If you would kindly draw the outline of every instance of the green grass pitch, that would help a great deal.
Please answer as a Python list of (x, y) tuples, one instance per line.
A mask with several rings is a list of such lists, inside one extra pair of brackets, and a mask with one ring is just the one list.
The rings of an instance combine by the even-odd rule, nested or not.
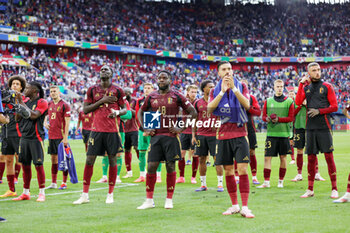
[[(327, 180), (323, 182), (315, 182), (315, 197), (306, 199), (299, 198), (305, 191), (307, 187), (307, 166), (303, 167), (303, 181), (296, 183), (290, 181), (296, 174), (296, 165), (288, 165), (287, 172), (283, 189), (277, 189), (279, 159), (272, 160), (271, 189), (259, 190), (251, 184), (249, 206), (255, 215), (255, 219), (245, 219), (239, 215), (224, 216), (220, 214), (230, 206), (230, 201), (225, 186), (225, 192), (221, 193), (216, 192), (217, 179), (214, 167), (209, 167), (207, 177), (208, 191), (197, 193), (193, 191), (200, 186), (199, 174), (197, 174), (198, 185), (190, 184), (191, 166), (186, 166), (186, 183), (176, 185), (174, 197), (174, 209), (170, 210), (163, 209), (166, 196), (166, 174), (164, 164), (162, 174), (162, 184), (156, 184), (154, 197), (156, 208), (145, 210), (136, 210), (137, 206), (141, 205), (145, 198), (145, 184), (135, 184), (131, 182), (139, 176), (138, 161), (134, 153), (132, 165), (134, 174), (133, 178), (123, 179), (123, 184), (118, 185), (114, 192), (115, 203), (110, 205), (105, 204), (105, 200), (108, 189), (107, 184), (91, 183), (90, 203), (78, 206), (73, 206), (72, 202), (78, 199), (82, 189), (82, 180), (85, 156), (82, 140), (70, 141), (75, 158), (80, 183), (73, 185), (68, 183), (68, 190), (46, 190), (46, 203), (36, 203), (36, 196), (29, 201), (13, 202), (9, 199), (0, 199), (0, 216), (5, 218), (9, 221), (0, 224), (0, 232), (314, 232), (350, 232), (350, 204), (334, 204), (330, 198), (331, 188), (325, 160), (323, 155), (319, 155), (319, 164), (321, 175)], [(346, 189), (348, 175), (350, 171), (350, 133), (340, 132), (334, 134), (335, 158), (336, 163), (339, 194), (343, 195)], [(259, 146), (256, 152), (258, 163), (258, 181), (263, 182), (263, 151), (265, 134), (257, 134)], [(95, 164), (92, 182), (96, 181), (102, 176), (101, 158), (98, 158)], [(31, 184), (31, 195), (38, 195), (38, 188), (35, 169), (32, 167), (33, 177)], [(47, 181), (46, 185), (50, 184), (51, 169), (50, 159), (46, 155), (45, 168)], [(21, 178), (16, 186), (18, 194), (22, 193), (23, 182)], [(4, 193), (8, 188), (5, 178), (4, 183), (0, 185), (0, 194)], [(62, 173), (58, 173), (58, 180), (62, 179)], [(125, 175), (124, 163), (121, 176)]]

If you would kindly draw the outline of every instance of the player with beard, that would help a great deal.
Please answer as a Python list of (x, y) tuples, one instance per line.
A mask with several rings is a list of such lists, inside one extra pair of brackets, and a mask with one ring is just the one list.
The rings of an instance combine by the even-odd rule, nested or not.
[[(306, 107), (306, 100), (304, 100), (302, 104), (303, 105), (297, 106), (296, 104), (294, 105), (295, 109), (294, 114), (295, 119), (294, 122), (294, 130), (293, 145), (297, 150), (297, 156), (296, 160), (297, 168), (297, 173), (298, 173), (295, 178), (290, 181), (296, 182), (301, 181), (302, 181), (303, 177), (302, 178), (303, 160), (303, 153), (306, 141), (305, 139), (306, 115), (307, 110)], [(316, 156), (315, 160), (316, 160), (315, 180), (320, 181), (325, 181), (325, 179), (321, 177), (318, 167), (318, 160)]]
[[(204, 126), (197, 128), (195, 124), (192, 130), (192, 144), (196, 144), (195, 151), (195, 156), (199, 156), (199, 171), (200, 175), (201, 187), (195, 190), (196, 192), (207, 191), (206, 177), (207, 167), (206, 163), (209, 152), (213, 157), (215, 162), (216, 157), (215, 153), (216, 143), (216, 134), (217, 128), (211, 126), (212, 122), (216, 122), (219, 120), (214, 115), (208, 114), (207, 109), (208, 102), (210, 90), (215, 87), (214, 83), (209, 80), (204, 80), (201, 84), (201, 90), (204, 94), (203, 97), (195, 102), (194, 106), (198, 114), (197, 121), (201, 121), (203, 125), (203, 123), (209, 120), (210, 127), (204, 127)], [(216, 165), (217, 181), (218, 179), (217, 192), (224, 192), (223, 183), (223, 165)]]
[[(197, 114), (195, 109), (185, 97), (177, 91), (169, 88), (172, 81), (172, 75), (167, 71), (163, 70), (158, 73), (157, 78), (157, 83), (160, 90), (152, 92), (146, 99), (138, 113), (138, 118), (140, 125), (144, 126), (144, 114), (151, 114), (154, 119), (160, 119), (159, 128), (153, 129), (148, 129), (144, 127), (145, 136), (151, 135), (151, 146), (148, 157), (148, 166), (146, 178), (146, 194), (147, 198), (145, 202), (136, 209), (143, 209), (154, 208), (153, 194), (156, 181), (156, 171), (161, 161), (165, 161), (167, 172), (167, 196), (164, 208), (169, 209), (173, 208), (173, 204), (172, 199), (175, 187), (176, 179), (175, 162), (180, 159), (181, 153), (180, 143), (177, 135), (181, 133), (185, 128), (180, 128), (171, 124), (171, 126), (167, 123), (173, 123), (175, 124), (178, 119), (177, 115), (179, 114), (180, 107), (191, 115), (191, 119), (197, 118)], [(149, 113), (149, 111), (154, 112), (156, 113)]]
[(338, 111), (338, 106), (336, 96), (332, 85), (321, 80), (321, 69), (318, 63), (313, 62), (313, 63), (308, 64), (308, 75), (304, 76), (300, 82), (295, 101), (296, 105), (301, 105), (306, 98), (307, 115), (306, 132), (306, 154), (308, 154), (308, 188), (305, 194), (300, 197), (302, 198), (306, 198), (314, 196), (314, 190), (313, 192), (316, 168), (316, 156), (319, 152), (324, 153), (327, 164), (332, 187), (331, 198), (338, 198), (338, 194), (336, 180), (336, 166), (334, 162), (333, 153), (334, 148), (330, 122), (330, 113)]
[[(138, 137), (139, 162), (140, 173), (140, 177), (133, 182), (139, 183), (140, 182), (145, 182), (146, 178), (146, 152), (149, 148), (151, 136), (144, 136), (144, 130), (142, 126), (140, 124), (139, 128)], [(154, 91), (154, 87), (152, 83), (145, 83), (144, 86), (144, 96), (138, 99), (136, 103), (136, 109), (135, 107), (136, 115), (144, 103), (145, 100), (148, 95)], [(157, 169), (157, 178), (156, 182), (161, 184), (161, 172), (162, 164), (160, 163)]]
[[(216, 162), (217, 165), (223, 165), (225, 171), (227, 190), (231, 200), (232, 206), (225, 211), (222, 215), (229, 215), (239, 213), (244, 217), (251, 218), (255, 217), (248, 208), (249, 190), (249, 179), (247, 171), (249, 161), (249, 145), (248, 145), (246, 124), (248, 120), (246, 112), (250, 107), (248, 89), (245, 84), (238, 81), (233, 75), (232, 65), (226, 61), (218, 63), (217, 69), (220, 80), (216, 87), (211, 90), (209, 99), (208, 110), (209, 114), (213, 113), (214, 115), (219, 116), (222, 123), (217, 133)], [(237, 197), (237, 187), (234, 174), (234, 160), (236, 160), (240, 179), (239, 187), (242, 201), (242, 211), (239, 207)]]
[[(26, 86), (25, 92), (25, 96), (29, 98), (25, 104), (21, 94), (17, 92), (16, 99), (20, 105), (25, 108), (29, 116), (27, 119), (22, 118), (22, 125), (21, 129), (22, 137), (20, 143), (19, 161), (22, 163), (24, 188), (23, 193), (18, 197), (13, 199), (13, 201), (30, 200), (30, 183), (32, 175), (31, 166), (32, 160), (37, 172), (37, 177), (39, 188), (38, 202), (45, 202), (45, 174), (43, 166), (44, 158), (44, 148), (43, 141), (45, 136), (44, 127), (44, 119), (48, 109), (48, 104), (44, 98), (44, 92), (40, 83), (33, 81)], [(16, 114), (15, 121), (19, 121), (22, 117), (18, 114)]]
[[(60, 91), (58, 86), (52, 85), (50, 88), (50, 96), (52, 100), (49, 103), (48, 110), (48, 114), (45, 118), (44, 125), (47, 130), (48, 130), (49, 142), (48, 152), (51, 156), (51, 160), (52, 164), (51, 169), (52, 181), (51, 185), (46, 188), (48, 189), (57, 189), (58, 159), (58, 147), (61, 142), (63, 143), (65, 147), (68, 146), (68, 142), (69, 126), (71, 117), (71, 112), (70, 105), (66, 102), (60, 97)], [(68, 170), (63, 171), (63, 180), (61, 185), (59, 188), (60, 190), (67, 189), (67, 184)]]
[(125, 152), (125, 165), (127, 172), (127, 174), (122, 178), (128, 178), (133, 177), (131, 164), (132, 160), (132, 156), (131, 149), (133, 146), (136, 152), (138, 158), (139, 156), (139, 152), (137, 148), (138, 144), (138, 125), (136, 119), (135, 109), (136, 105), (136, 99), (135, 99), (131, 96), (132, 92), (132, 88), (125, 88), (124, 90), (126, 97), (126, 99), (129, 103), (131, 110), (132, 114), (132, 118), (131, 119), (126, 121), (125, 124), (125, 140), (124, 144)]
[[(180, 140), (182, 148), (181, 149), (181, 155), (182, 159), (178, 161), (178, 166), (180, 175), (176, 182), (177, 183), (184, 183), (185, 181), (184, 175), (185, 173), (185, 165), (190, 164), (191, 164), (191, 158), (193, 158), (192, 169), (191, 183), (196, 185), (196, 175), (199, 163), (199, 157), (193, 155), (195, 146), (192, 142), (192, 129), (193, 128), (189, 127), (188, 128), (184, 130), (180, 136)], [(194, 85), (189, 85), (186, 89), (187, 94), (187, 98), (190, 102), (193, 105), (196, 100), (197, 93), (198, 89), (198, 87)], [(189, 151), (189, 159), (186, 163), (186, 152)]]
[(107, 153), (109, 160), (109, 188), (106, 200), (107, 205), (114, 202), (113, 195), (117, 174), (117, 160), (116, 156), (118, 152), (122, 151), (122, 146), (120, 136), (119, 136), (117, 116), (126, 114), (125, 94), (123, 90), (118, 86), (112, 83), (113, 72), (111, 68), (105, 65), (100, 68), (100, 83), (89, 88), (87, 92), (87, 97), (84, 102), (83, 110), (85, 114), (92, 112), (94, 112), (92, 130), (90, 135), (83, 181), (83, 192), (80, 198), (72, 204), (79, 204), (88, 203), (89, 201), (88, 193), (93, 172), (93, 167), (97, 156), (103, 156)]
[[(18, 163), (19, 146), (21, 134), (20, 129), (20, 123), (15, 121), (15, 112), (8, 115), (10, 120), (9, 124), (4, 124), (2, 127), (2, 135), (3, 139), (1, 149), (2, 155), (0, 155), (5, 160), (3, 168), (5, 168), (5, 163), (6, 165), (7, 179), (9, 190), (4, 194), (0, 196), (1, 197), (13, 197), (18, 195), (15, 191), (15, 185), (17, 181), (21, 166), (19, 162)], [(8, 86), (14, 91), (22, 93), (26, 85), (26, 81), (24, 77), (18, 75), (14, 75), (8, 79)], [(3, 103), (1, 107), (6, 108), (13, 109), (13, 105), (9, 103)], [(1, 182), (2, 173), (0, 172), (0, 180)], [(15, 166), (13, 166), (15, 158), (16, 160)], [(1, 170), (3, 164), (0, 163)]]
[[(342, 197), (338, 199), (333, 201), (335, 203), (341, 203), (350, 202), (350, 173), (348, 177), (347, 189), (346, 193)], [(345, 116), (349, 119), (350, 119), (350, 101), (348, 101), (348, 103), (346, 107), (346, 108), (342, 109), (344, 110), (342, 111)]]

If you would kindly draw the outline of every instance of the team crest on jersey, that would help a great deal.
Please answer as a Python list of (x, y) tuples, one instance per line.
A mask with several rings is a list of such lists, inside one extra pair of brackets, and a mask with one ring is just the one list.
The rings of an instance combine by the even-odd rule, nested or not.
[(33, 105), (32, 110), (34, 111), (36, 107), (36, 105)]
[(199, 108), (203, 108), (202, 104), (200, 107), (199, 105)]
[(168, 99), (168, 104), (172, 104), (173, 102), (173, 100), (170, 96)]
[(57, 107), (57, 111), (61, 110), (60, 109), (60, 107)]
[(323, 94), (324, 92), (324, 88), (322, 86), (320, 89), (320, 94)]

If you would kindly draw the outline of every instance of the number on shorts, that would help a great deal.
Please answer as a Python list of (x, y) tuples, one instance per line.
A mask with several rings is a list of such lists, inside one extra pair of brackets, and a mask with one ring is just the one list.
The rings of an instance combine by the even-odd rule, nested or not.
[(266, 141), (265, 146), (266, 149), (270, 149), (272, 147), (271, 142), (272, 141)]

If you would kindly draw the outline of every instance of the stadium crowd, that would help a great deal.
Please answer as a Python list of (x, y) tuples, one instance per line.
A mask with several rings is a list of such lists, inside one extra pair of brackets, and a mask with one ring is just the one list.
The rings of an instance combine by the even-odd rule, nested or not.
[[(24, 1), (22, 6), (9, 4), (6, 14), (0, 14), (0, 24), (13, 26), (15, 32), (26, 32), (31, 35), (52, 38), (105, 43), (147, 48), (208, 55), (245, 56), (337, 56), (350, 54), (349, 44), (350, 33), (348, 29), (349, 21), (348, 17), (342, 17), (349, 14), (350, 4), (312, 4), (294, 3), (284, 6), (277, 6), (261, 4), (248, 4), (243, 6), (239, 4), (223, 7), (204, 5), (169, 3), (163, 2), (159, 3), (140, 1), (134, 1), (132, 5), (126, 0), (117, 1), (103, 0), (75, 0), (42, 2), (35, 0)], [(36, 16), (31, 18), (26, 16)]]
[[(98, 80), (98, 70), (103, 64), (107, 64), (112, 67), (115, 72), (113, 81), (118, 82), (121, 87), (129, 87), (133, 89), (133, 95), (138, 97), (142, 94), (143, 88), (142, 83), (147, 82), (155, 83), (154, 76), (161, 70), (165, 68), (172, 72), (174, 76), (173, 86), (183, 92), (185, 92), (186, 87), (191, 84), (199, 85), (202, 80), (207, 79), (217, 80), (216, 70), (206, 63), (175, 62), (169, 61), (165, 64), (158, 64), (128, 61), (135, 64), (129, 66), (125, 65), (121, 59), (115, 58), (111, 58), (107, 55), (95, 54), (82, 56), (78, 54), (74, 56), (64, 58), (64, 56), (54, 56), (48, 50), (18, 46), (11, 46), (7, 54), (14, 56), (20, 56), (33, 67), (30, 69), (25, 69), (20, 67), (6, 66), (3, 75), (2, 85), (6, 83), (5, 78), (18, 73), (26, 76), (29, 81), (36, 80), (40, 81), (46, 89), (48, 94), (48, 87), (52, 83), (62, 86), (71, 90), (79, 95), (83, 98), (89, 86)], [(297, 87), (299, 78), (305, 73), (305, 68), (296, 69), (295, 67), (291, 66), (275, 70), (258, 65), (247, 65), (247, 69), (235, 70), (235, 76), (241, 79), (247, 79), (250, 84), (250, 92), (257, 97), (258, 102), (262, 106), (265, 99), (273, 94), (272, 83), (277, 79), (284, 79), (287, 88)], [(349, 99), (350, 89), (350, 65), (346, 69), (333, 67), (322, 69), (322, 73), (327, 81), (333, 83), (337, 96), (340, 107), (343, 107)], [(72, 62), (76, 65), (72, 68), (64, 67), (59, 61), (65, 61)]]

